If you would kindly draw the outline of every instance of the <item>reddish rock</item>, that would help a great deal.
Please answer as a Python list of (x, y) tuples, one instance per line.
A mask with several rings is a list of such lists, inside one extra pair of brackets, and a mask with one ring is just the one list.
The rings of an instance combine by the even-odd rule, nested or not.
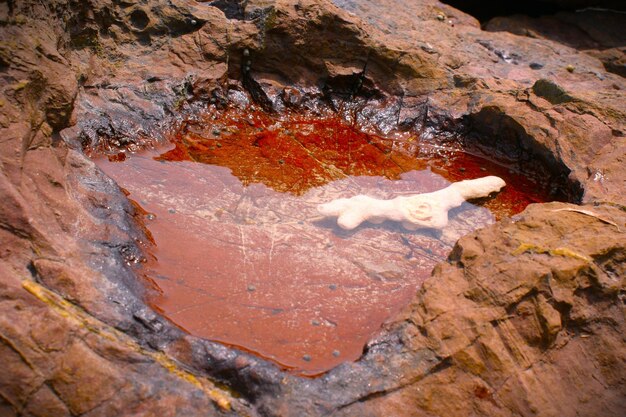
[(343, 415), (444, 415), (448, 416), (483, 415), (567, 415), (586, 414), (619, 415), (624, 405), (623, 375), (625, 371), (623, 344), (624, 321), (621, 296), (625, 276), (624, 263), (623, 226), (626, 219), (622, 210), (608, 205), (576, 207), (562, 204), (532, 205), (521, 215), (460, 239), (448, 262), (437, 267), (405, 314), (403, 324), (399, 324), (406, 344), (411, 350), (426, 347), (434, 350), (441, 363), (436, 371), (371, 400), (357, 403), (343, 411)]
[[(491, 31), (507, 31), (517, 35), (550, 40), (582, 51), (601, 60), (606, 70), (624, 77), (626, 73), (626, 55), (623, 45), (623, 27), (626, 22), (623, 12), (617, 10), (597, 9), (587, 9), (574, 12), (561, 12), (551, 16), (543, 16), (539, 18), (532, 18), (525, 16), (516, 16), (498, 17), (491, 20), (485, 25), (485, 29)], [(595, 74), (601, 79), (603, 73), (599, 72)], [(575, 72), (575, 63), (571, 63)]]
[[(554, 41), (480, 30), (476, 20), (448, 6), (432, 0), (414, 1), (250, 1), (237, 8), (234, 2), (154, 1), (131, 2), (54, 0), (47, 2), (0, 2), (0, 194), (0, 358), (6, 371), (0, 374), (0, 414), (5, 415), (257, 415), (574, 415), (621, 415), (624, 405), (624, 228), (625, 82), (619, 74), (620, 51), (580, 53), (577, 49), (597, 48), (588, 39), (573, 48)], [(286, 106), (343, 111), (366, 128), (387, 132), (399, 127), (426, 141), (464, 139), (465, 145), (483, 149), (523, 170), (539, 172), (555, 185), (555, 195), (587, 205), (537, 204), (520, 215), (460, 239), (448, 262), (437, 267), (410, 306), (367, 344), (363, 357), (312, 380), (287, 375), (259, 358), (213, 343), (191, 338), (146, 307), (134, 269), (143, 255), (137, 243), (148, 238), (133, 220), (135, 210), (118, 187), (83, 155), (83, 146), (135, 147), (163, 137), (163, 131), (200, 108), (245, 99), (245, 92), (270, 109), (280, 111)], [(558, 33), (564, 26), (590, 29), (582, 15), (547, 21)], [(540, 38), (552, 37), (541, 23), (535, 33)], [(609, 42), (594, 31), (592, 42)]]

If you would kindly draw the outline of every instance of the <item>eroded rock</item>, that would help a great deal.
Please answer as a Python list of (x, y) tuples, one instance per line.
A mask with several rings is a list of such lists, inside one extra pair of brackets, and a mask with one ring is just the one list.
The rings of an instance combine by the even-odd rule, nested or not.
[[(564, 414), (573, 415), (579, 412), (594, 414), (597, 404), (603, 404), (605, 414), (616, 415), (623, 404), (621, 383), (614, 377), (624, 372), (620, 351), (624, 322), (621, 310), (624, 271), (602, 265), (607, 253), (623, 258), (623, 210), (607, 205), (586, 207), (591, 214), (584, 214), (570, 206), (559, 204), (533, 205), (518, 217), (460, 239), (448, 263), (436, 268), (431, 279), (424, 286), (407, 315), (403, 331), (410, 346), (430, 346), (447, 366), (422, 380), (380, 399), (373, 400), (375, 411), (387, 410), (399, 401), (414, 402), (435, 415), (465, 415), (473, 413), (488, 415)], [(446, 401), (447, 394), (463, 399), (468, 402)], [(596, 354), (606, 348), (607, 356)], [(451, 394), (449, 384), (457, 386)], [(541, 227), (550, 223), (549, 231)]]
[[(276, 1), (250, 1), (244, 6), (233, 2), (155, 1), (57, 1), (0, 3), (0, 90), (1, 165), (0, 244), (0, 356), (6, 371), (0, 374), (0, 412), (4, 415), (164, 415), (174, 412), (186, 415), (466, 415), (620, 415), (624, 407), (624, 227), (624, 80), (591, 53), (584, 54), (554, 41), (481, 31), (475, 19), (435, 1)], [(103, 175), (82, 153), (82, 145), (131, 147), (162, 139), (161, 132), (198, 106), (219, 105), (245, 90), (268, 109), (297, 108), (342, 110), (361, 125), (387, 132), (398, 126), (429, 142), (467, 134), (466, 144), (513, 161), (521, 170), (546, 169), (545, 177), (570, 201), (584, 200), (584, 207), (556, 204), (532, 206), (521, 215), (460, 239), (448, 262), (437, 267), (408, 309), (369, 343), (361, 360), (343, 365), (315, 380), (288, 375), (259, 358), (213, 343), (193, 338), (147, 312), (133, 268), (142, 256), (137, 242), (148, 237), (133, 220), (134, 209), (117, 185)]]

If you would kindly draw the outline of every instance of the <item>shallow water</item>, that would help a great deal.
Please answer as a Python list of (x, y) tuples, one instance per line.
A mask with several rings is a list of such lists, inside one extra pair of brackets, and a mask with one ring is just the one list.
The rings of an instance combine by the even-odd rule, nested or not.
[(482, 202), (499, 216), (511, 215), (538, 198), (539, 192), (528, 192), (527, 180), (483, 159), (454, 150), (427, 152), (428, 158), (416, 158), (398, 150), (416, 146), (413, 141), (395, 142), (364, 134), (336, 120), (276, 120), (264, 114), (233, 114), (190, 123), (174, 139), (170, 148), (120, 157), (95, 159), (99, 166), (129, 192), (129, 197), (144, 210), (143, 220), (155, 243), (147, 248), (152, 256), (140, 272), (156, 283), (160, 291), (148, 301), (176, 324), (192, 334), (252, 351), (302, 375), (314, 375), (360, 356), (364, 345), (384, 322), (409, 302), (436, 264), (445, 259), (457, 238), (496, 220), (491, 210), (467, 203), (450, 213), (451, 223), (442, 231), (423, 230), (411, 233), (388, 221), (380, 225), (366, 224), (348, 233), (336, 227), (334, 219), (320, 219), (315, 206), (336, 198), (365, 194), (380, 198), (434, 191), (450, 184), (440, 173), (453, 180), (496, 174), (511, 184), (494, 199)]

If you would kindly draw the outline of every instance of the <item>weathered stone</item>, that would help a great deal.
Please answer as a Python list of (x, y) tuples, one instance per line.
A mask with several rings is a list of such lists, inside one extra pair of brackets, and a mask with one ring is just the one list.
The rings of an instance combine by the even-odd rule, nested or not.
[[(426, 344), (436, 350), (442, 358), (449, 358), (447, 368), (387, 396), (381, 396), (371, 402), (374, 410), (395, 410), (400, 397), (403, 404), (419, 404), (424, 413), (440, 415), (466, 415), (479, 412), (488, 400), (493, 408), (485, 412), (489, 415), (523, 415), (529, 413), (548, 415), (558, 412), (569, 416), (581, 409), (593, 414), (592, 403), (605, 405), (604, 414), (615, 414), (624, 403), (613, 395), (620, 384), (613, 376), (623, 372), (623, 362), (615, 356), (619, 350), (614, 347), (625, 324), (622, 316), (616, 309), (621, 302), (616, 294), (597, 285), (590, 287), (585, 278), (596, 265), (597, 256), (608, 251), (624, 252), (620, 231), (606, 221), (624, 222), (625, 217), (621, 210), (607, 206), (586, 207), (595, 217), (572, 211), (570, 206), (556, 204), (529, 207), (516, 221), (496, 225), (460, 240), (449, 265), (435, 270), (432, 279), (425, 284), (407, 318), (420, 328), (413, 346)], [(507, 300), (493, 284), (501, 275), (502, 268), (509, 264), (517, 264), (525, 258), (531, 261), (514, 272), (517, 283), (529, 285), (527, 291)], [(572, 321), (573, 310), (551, 297), (556, 292), (566, 292), (587, 307), (587, 315)], [(433, 380), (456, 385), (451, 393), (446, 386), (442, 387), (451, 398), (466, 390), (462, 401), (439, 398), (433, 401)], [(485, 252), (469, 258), (464, 256), (466, 243), (471, 251), (477, 239), (490, 242)], [(587, 265), (570, 275), (578, 284), (550, 278), (561, 271), (571, 271), (571, 265)], [(603, 243), (589, 243), (585, 237), (588, 232), (603, 236)], [(491, 290), (490, 296), (477, 299), (471, 296), (473, 288), (481, 288), (481, 292)], [(481, 377), (476, 390), (464, 388), (464, 381), (472, 381), (477, 376)], [(428, 310), (426, 300), (440, 300), (439, 309)], [(353, 406), (345, 415), (360, 409), (367, 415), (368, 407)], [(597, 333), (599, 320), (609, 324), (601, 334)], [(598, 349), (609, 349), (610, 354), (597, 356)], [(566, 362), (568, 367), (564, 380), (560, 369)], [(585, 388), (581, 386), (590, 378), (599, 378)], [(545, 275), (546, 281), (536, 281), (536, 275)], [(587, 304), (591, 298), (605, 302)], [(550, 232), (543, 228), (542, 224), (551, 224)], [(554, 383), (547, 386), (542, 378), (547, 378)], [(556, 343), (559, 349), (550, 349), (551, 343)], [(580, 392), (579, 396), (571, 397), (571, 392)]]
[[(626, 407), (623, 300), (625, 269), (624, 162), (626, 151), (623, 64), (623, 17), (591, 11), (538, 20), (513, 18), (486, 27), (535, 37), (482, 31), (476, 19), (436, 1), (257, 1), (241, 2), (54, 0), (0, 3), (0, 137), (0, 359), (0, 414), (5, 415), (256, 415), (495, 415), (621, 415)], [(205, 104), (224, 105), (229, 97), (247, 100), (246, 93), (275, 110), (308, 108), (320, 112), (348, 107), (362, 125), (389, 133), (398, 126), (425, 141), (450, 140), (463, 133), (465, 143), (510, 161), (521, 171), (539, 172), (555, 186), (555, 196), (587, 205), (548, 204), (531, 206), (519, 216), (460, 239), (446, 264), (438, 265), (410, 305), (369, 342), (360, 361), (344, 364), (315, 380), (295, 377), (258, 358), (225, 346), (192, 338), (165, 322), (158, 326), (141, 299), (145, 289), (132, 270), (142, 255), (137, 243), (148, 238), (133, 220), (135, 210), (115, 183), (106, 178), (82, 153), (82, 145), (135, 148), (163, 139), (165, 130)], [(229, 386), (236, 395), (213, 384), (214, 379)]]
[(40, 389), (33, 393), (27, 401), (23, 414), (26, 415), (36, 417), (63, 417), (72, 415), (70, 411), (67, 407), (54, 391), (48, 385), (42, 385)]
[[(620, 32), (625, 20), (618, 7), (611, 7), (607, 9), (595, 9), (591, 8), (572, 12), (560, 12), (555, 15), (536, 18), (524, 16), (515, 16), (497, 17), (486, 23), (486, 30), (493, 31), (507, 31), (519, 35), (547, 39), (573, 47), (601, 60), (605, 70), (626, 77), (626, 55), (623, 49), (623, 37)], [(597, 72), (596, 76), (602, 80), (602, 72)]]
[(118, 375), (119, 371), (85, 346), (79, 343), (74, 343), (65, 347), (62, 354), (58, 359), (58, 368), (52, 376), (53, 380), (52, 387), (73, 414), (82, 414), (91, 410), (103, 402), (110, 401), (116, 392), (124, 388), (121, 379)]

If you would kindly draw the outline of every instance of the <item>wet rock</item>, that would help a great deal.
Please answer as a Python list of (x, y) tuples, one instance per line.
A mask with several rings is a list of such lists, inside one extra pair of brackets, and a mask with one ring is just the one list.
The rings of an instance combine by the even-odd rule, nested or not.
[[(291, 2), (168, 1), (134, 2), (53, 0), (48, 2), (0, 2), (0, 86), (0, 194), (0, 357), (5, 369), (0, 375), (0, 415), (75, 415), (163, 414), (205, 415), (414, 415), (419, 412), (432, 415), (622, 415), (624, 407), (624, 226), (624, 158), (625, 152), (623, 49), (623, 16), (590, 10), (538, 19), (504, 18), (486, 28), (515, 32), (483, 32), (475, 19), (436, 1), (313, 1)], [(315, 380), (291, 376), (263, 360), (226, 346), (190, 338), (166, 322), (158, 333), (132, 316), (144, 306), (142, 295), (147, 290), (118, 251), (148, 238), (132, 219), (135, 211), (119, 188), (82, 155), (82, 145), (137, 148), (148, 140), (165, 141), (163, 131), (209, 99), (214, 106), (237, 93), (237, 85), (261, 91), (273, 104), (322, 109), (352, 101), (323, 87), (327, 79), (330, 89), (363, 83), (347, 97), (367, 99), (370, 110), (400, 103), (397, 120), (425, 141), (467, 132), (470, 144), (484, 145), (498, 155), (512, 156), (523, 170), (542, 164), (551, 168), (550, 178), (571, 202), (581, 198), (587, 205), (534, 205), (521, 215), (460, 239), (448, 262), (438, 266), (407, 309), (368, 343), (361, 361), (344, 364)], [(245, 48), (250, 50), (249, 83), (241, 78)], [(452, 24), (436, 19), (442, 13)], [(218, 387), (228, 385), (237, 395)]]
[[(621, 283), (605, 281), (615, 273), (600, 264), (605, 253), (613, 253), (620, 259), (624, 254), (621, 231), (614, 225), (624, 221), (623, 211), (608, 205), (582, 207), (586, 214), (575, 207), (561, 204), (543, 204), (530, 207), (514, 221), (504, 222), (460, 239), (448, 262), (435, 269), (432, 279), (427, 281), (405, 316), (406, 324), (399, 324), (404, 340), (415, 350), (427, 346), (436, 352), (442, 365), (422, 380), (363, 403), (353, 404), (340, 415), (413, 415), (397, 408), (397, 404), (416, 404), (427, 414), (459, 416), (474, 412), (489, 415), (518, 415), (533, 412), (549, 414), (556, 407), (566, 415), (573, 415), (583, 409), (592, 414), (599, 403), (607, 407), (602, 413), (617, 415), (623, 403), (618, 393), (622, 384), (614, 377), (624, 372), (619, 345), (621, 330), (626, 325), (619, 311)], [(575, 375), (585, 375), (585, 388), (578, 388)], [(589, 239), (587, 233), (595, 229), (597, 238)], [(596, 356), (600, 350), (608, 352), (608, 357)], [(541, 227), (548, 223), (552, 225), (549, 231)]]

